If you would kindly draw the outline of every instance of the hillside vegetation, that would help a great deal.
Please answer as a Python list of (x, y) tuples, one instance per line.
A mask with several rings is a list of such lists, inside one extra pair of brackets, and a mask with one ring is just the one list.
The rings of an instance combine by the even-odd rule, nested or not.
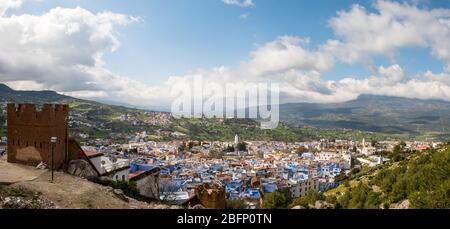
[[(0, 102), (5, 106), (8, 102), (19, 103), (33, 103), (39, 105), (46, 103), (60, 103), (69, 104), (71, 121), (70, 131), (74, 138), (79, 138), (81, 134), (87, 134), (88, 140), (103, 139), (112, 139), (118, 141), (128, 141), (129, 135), (137, 132), (146, 131), (152, 140), (166, 141), (176, 139), (182, 139), (231, 141), (236, 133), (240, 134), (244, 139), (255, 140), (298, 141), (315, 139), (342, 139), (391, 140), (422, 139), (449, 140), (450, 136), (447, 131), (450, 127), (450, 103), (442, 101), (428, 101), (379, 96), (362, 96), (355, 100), (343, 103), (331, 104), (316, 104), (302, 103), (281, 105), (280, 110), (281, 125), (276, 130), (263, 130), (259, 128), (260, 124), (254, 120), (244, 119), (239, 120), (201, 119), (174, 119), (167, 113), (104, 104), (97, 102), (79, 99), (59, 94), (53, 91), (16, 91), (0, 83)], [(5, 128), (6, 114), (4, 106), (0, 115), (0, 137), (5, 135)], [(182, 134), (174, 137), (172, 132), (178, 132)]]
[(324, 193), (310, 192), (304, 197), (294, 199), (290, 198), (290, 193), (286, 190), (281, 190), (266, 196), (264, 203), (265, 208), (292, 208), (298, 206), (305, 208), (315, 208), (316, 202), (321, 202), (332, 205), (332, 208), (355, 209), (377, 209), (400, 208), (435, 209), (446, 209), (450, 208), (450, 144), (438, 149), (432, 149), (421, 152), (415, 151), (410, 151), (400, 148), (398, 152), (394, 152), (390, 155), (391, 161), (377, 167), (369, 168), (364, 169), (358, 172), (353, 172), (349, 179), (345, 181), (338, 187)]
[(354, 179), (346, 182), (336, 189), (325, 193), (326, 199), (340, 208), (396, 208), (402, 203), (407, 203), (409, 208), (429, 209), (442, 208), (450, 208), (450, 146), (447, 145), (439, 149), (432, 149), (421, 152), (410, 152), (400, 149), (400, 152), (394, 152), (391, 156), (391, 161), (383, 165), (360, 172), (363, 174), (356, 174)]
[[(146, 131), (149, 136), (149, 140), (161, 141), (182, 140), (233, 141), (235, 134), (240, 134), (244, 140), (259, 140), (292, 142), (293, 141), (315, 140), (323, 138), (328, 139), (364, 139), (371, 140), (404, 139), (402, 134), (386, 134), (355, 130), (335, 128), (317, 128), (310, 126), (301, 126), (287, 125), (282, 122), (276, 130), (262, 130), (258, 121), (247, 119), (229, 119), (225, 120), (217, 119), (173, 119), (168, 113), (160, 112), (155, 112), (121, 106), (109, 105), (87, 100), (83, 100), (58, 94), (51, 91), (15, 91), (4, 85), (0, 84), (0, 100), (4, 106), (10, 102), (17, 103), (33, 103), (39, 106), (45, 103), (57, 103), (70, 104), (70, 134), (81, 142), (88, 141), (92, 142), (96, 139), (111, 139), (117, 142), (127, 142), (133, 133)], [(0, 136), (6, 136), (5, 126), (6, 114), (4, 107), (0, 115)], [(172, 135), (176, 132), (182, 135)]]
[(356, 99), (348, 102), (326, 104), (304, 103), (285, 104), (280, 106), (280, 119), (291, 125), (310, 126), (318, 128), (342, 128), (381, 133), (402, 135), (408, 138), (431, 139), (450, 139), (450, 103), (445, 101), (435, 100), (427, 100), (411, 99), (395, 97), (368, 95), (362, 95)]

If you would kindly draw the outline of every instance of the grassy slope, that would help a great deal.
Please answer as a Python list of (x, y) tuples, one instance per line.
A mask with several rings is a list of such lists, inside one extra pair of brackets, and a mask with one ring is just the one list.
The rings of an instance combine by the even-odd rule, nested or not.
[(392, 162), (373, 168), (363, 171), (348, 183), (342, 185), (325, 193), (328, 199), (335, 199), (337, 204), (344, 208), (373, 208), (386, 207), (392, 204), (401, 202), (404, 200), (409, 200), (412, 208), (450, 208), (450, 146), (446, 146), (438, 150), (431, 150), (413, 153), (403, 160), (396, 162)]
[(363, 139), (370, 140), (403, 139), (399, 136), (387, 135), (357, 131), (330, 129), (320, 129), (301, 127), (294, 127), (288, 126), (282, 123), (275, 130), (264, 130), (260, 129), (259, 123), (251, 120), (234, 120), (232, 119), (223, 121), (216, 119), (203, 120), (195, 119), (181, 119), (177, 120), (173, 120), (173, 122), (167, 129), (181, 132), (193, 139), (200, 140), (233, 141), (235, 134), (239, 134), (244, 140), (263, 140), (284, 141), (288, 142), (297, 141), (315, 140), (323, 138), (330, 139)]

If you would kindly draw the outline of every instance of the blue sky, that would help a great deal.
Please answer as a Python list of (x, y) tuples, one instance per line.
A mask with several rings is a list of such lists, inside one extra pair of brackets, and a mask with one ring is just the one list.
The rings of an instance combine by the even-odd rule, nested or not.
[[(341, 0), (337, 1), (321, 0), (310, 1), (302, 0), (254, 0), (255, 7), (241, 7), (233, 5), (227, 5), (219, 0), (151, 0), (147, 1), (137, 0), (110, 0), (106, 1), (90, 0), (46, 0), (41, 2), (31, 2), (16, 12), (35, 13), (43, 13), (56, 6), (67, 7), (75, 7), (79, 6), (93, 12), (110, 11), (136, 16), (142, 18), (141, 22), (118, 29), (121, 46), (116, 52), (106, 54), (104, 59), (107, 68), (121, 75), (125, 75), (150, 84), (163, 82), (171, 75), (181, 75), (200, 68), (205, 69), (221, 66), (234, 66), (248, 59), (248, 54), (259, 45), (269, 42), (279, 36), (286, 35), (308, 37), (312, 40), (309, 48), (313, 49), (327, 40), (334, 37), (333, 31), (328, 25), (328, 20), (336, 15), (337, 11), (350, 9), (352, 4), (360, 4), (371, 12), (374, 1), (370, 0), (361, 1)], [(430, 58), (430, 50), (411, 48), (401, 50), (396, 60), (409, 75), (430, 70), (438, 72), (443, 70), (441, 61)], [(333, 80), (348, 76), (364, 77), (371, 74), (371, 70), (361, 64), (339, 64), (324, 73), (323, 78)], [(427, 8), (450, 8), (450, 1), (442, 0), (419, 2), (419, 6)], [(376, 64), (391, 64), (389, 58), (381, 57), (376, 59)], [(248, 18), (242, 19), (243, 14), (248, 14)]]
[(3, 0), (0, 4), (0, 31), (7, 35), (0, 38), (0, 81), (16, 89), (47, 89), (73, 96), (97, 100), (112, 100), (131, 104), (148, 105), (157, 105), (170, 103), (171, 99), (167, 93), (174, 82), (189, 83), (194, 75), (200, 74), (207, 80), (222, 84), (228, 80), (252, 82), (268, 79), (282, 84), (282, 92), (289, 102), (339, 102), (354, 99), (361, 94), (373, 94), (425, 99), (437, 99), (450, 100), (450, 0), (411, 0), (401, 1), (387, 0), (341, 1), (317, 0), (129, 0)]

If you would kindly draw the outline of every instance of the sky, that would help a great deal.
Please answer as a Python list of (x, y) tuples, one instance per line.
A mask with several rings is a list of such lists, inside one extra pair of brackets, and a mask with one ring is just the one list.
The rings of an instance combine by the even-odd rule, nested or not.
[(363, 94), (385, 95), (424, 99), (439, 99), (450, 101), (450, 0), (420, 0), (400, 1), (378, 0), (357, 1), (255, 0), (128, 0), (0, 0), (0, 81), (18, 90), (37, 90), (48, 89), (76, 97), (101, 101), (111, 101), (138, 106), (167, 106), (173, 99), (170, 88), (177, 83), (191, 84), (194, 76), (200, 75), (207, 81), (223, 84), (227, 82), (240, 82), (245, 83), (267, 81), (280, 83), (281, 102), (313, 102), (328, 103), (352, 100)]

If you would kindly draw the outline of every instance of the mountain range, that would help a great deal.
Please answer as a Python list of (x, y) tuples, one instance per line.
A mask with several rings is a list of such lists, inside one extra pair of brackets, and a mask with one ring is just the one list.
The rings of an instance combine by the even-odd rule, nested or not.
[[(411, 137), (423, 137), (427, 138), (450, 139), (450, 102), (435, 100), (424, 100), (372, 95), (362, 95), (355, 100), (341, 103), (324, 104), (312, 103), (299, 103), (281, 104), (280, 109), (280, 119), (283, 124), (283, 128), (308, 128), (324, 130), (362, 131), (364, 132)], [(0, 101), (4, 103), (10, 102), (21, 103), (34, 103), (38, 104), (49, 103), (66, 103), (70, 105), (72, 113), (76, 113), (75, 117), (85, 117), (78, 122), (97, 128), (104, 127), (106, 131), (114, 130), (119, 131), (122, 127), (134, 131), (146, 128), (138, 128), (134, 125), (123, 125), (118, 118), (122, 115), (131, 114), (135, 121), (148, 123), (149, 115), (147, 110), (131, 108), (124, 106), (119, 106), (79, 99), (59, 94), (53, 91), (16, 91), (3, 84), (0, 84)], [(222, 128), (214, 125), (213, 120), (200, 122), (171, 119), (171, 123), (157, 126), (166, 130), (179, 131), (190, 136), (207, 137), (211, 134), (217, 133), (212, 130), (208, 131), (204, 128)], [(232, 131), (241, 132), (250, 127), (254, 128), (257, 124), (250, 121), (243, 126), (242, 122), (232, 122), (226, 122), (226, 125), (238, 125), (227, 132), (227, 138), (233, 135)], [(80, 130), (91, 132), (86, 127)], [(227, 128), (222, 121), (222, 127)], [(294, 130), (289, 132), (299, 132)], [(152, 115), (158, 114), (163, 112), (159, 112)]]
[(444, 134), (450, 132), (450, 102), (435, 100), (424, 100), (372, 95), (362, 95), (355, 100), (341, 103), (325, 104), (304, 103), (288, 104), (281, 105), (280, 110), (280, 119), (292, 125), (308, 125), (320, 128), (343, 128), (374, 132), (395, 134), (421, 135), (430, 133), (437, 134)]

